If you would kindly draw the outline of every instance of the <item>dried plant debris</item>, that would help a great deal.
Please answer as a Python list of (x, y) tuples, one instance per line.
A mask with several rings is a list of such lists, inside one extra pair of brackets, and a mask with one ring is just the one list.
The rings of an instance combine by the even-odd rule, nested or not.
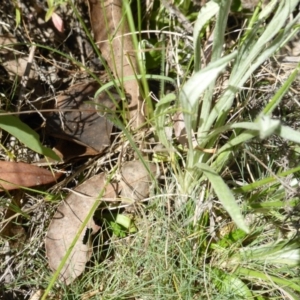
[(139, 89), (139, 85), (135, 77), (137, 73), (137, 65), (136, 52), (134, 48), (131, 35), (125, 34), (130, 32), (128, 27), (127, 20), (123, 13), (121, 0), (109, 0), (102, 3), (97, 0), (88, 0), (90, 17), (92, 27), (95, 41), (114, 76), (119, 79), (133, 77), (131, 80), (124, 81), (122, 85), (131, 98), (129, 106), (130, 118), (132, 122), (132, 127), (136, 128), (143, 124), (144, 120), (144, 115), (142, 111), (142, 101)]
[(149, 196), (149, 190), (151, 185), (154, 181), (154, 177), (156, 173), (157, 168), (155, 164), (150, 164), (146, 165), (148, 169), (147, 170), (141, 161), (131, 161), (124, 164), (121, 169), (121, 180), (120, 184), (121, 190), (121, 194), (122, 198), (127, 199), (134, 201), (143, 200)]
[(56, 182), (56, 180), (60, 175), (58, 174), (56, 175), (52, 172), (46, 169), (41, 168), (30, 164), (22, 163), (0, 161), (0, 190), (9, 190), (18, 189), (21, 187), (31, 187), (43, 185), (51, 183)]
[[(156, 167), (154, 164), (147, 165), (147, 169), (141, 161), (134, 161), (125, 163), (120, 172), (122, 174), (120, 184), (114, 183), (107, 183), (107, 178), (104, 173), (96, 175), (87, 180), (73, 191), (69, 195), (59, 206), (52, 220), (47, 233), (45, 244), (50, 267), (54, 272), (58, 269), (62, 261), (71, 248), (71, 251), (63, 265), (60, 272), (60, 279), (68, 285), (84, 271), (85, 267), (91, 256), (92, 250), (91, 236), (97, 232), (100, 228), (95, 223), (92, 217), (88, 221), (87, 218), (92, 209), (97, 207), (100, 202), (108, 202), (116, 201), (120, 194), (127, 203), (129, 199), (131, 203), (148, 197), (151, 183), (151, 178), (155, 175)], [(86, 221), (87, 225), (83, 227), (82, 224)], [(77, 241), (73, 244), (77, 237)]]
[(110, 184), (105, 187), (106, 179), (105, 175), (102, 173), (89, 179), (75, 189), (61, 204), (58, 208), (53, 218), (48, 230), (45, 243), (47, 255), (51, 270), (57, 270), (61, 262), (77, 235), (79, 235), (78, 239), (60, 272), (61, 276), (61, 280), (68, 284), (70, 283), (84, 271), (86, 262), (90, 259), (92, 252), (90, 235), (88, 239), (84, 240), (86, 233), (94, 234), (100, 229), (91, 218), (81, 232), (79, 231), (93, 206), (96, 201), (100, 203), (99, 195), (102, 189), (105, 189), (104, 196), (106, 198), (110, 197), (115, 198), (114, 186)]
[[(100, 111), (104, 109), (113, 112), (115, 108), (114, 104), (106, 93), (96, 105), (94, 99), (94, 95), (99, 87), (99, 84), (95, 82), (90, 82), (86, 83), (80, 83), (73, 86), (57, 97), (57, 107), (61, 112), (53, 112), (47, 115), (46, 120), (47, 118), (46, 126), (48, 134), (55, 137), (60, 140), (66, 140), (83, 146), (92, 150), (86, 153), (87, 155), (98, 154), (110, 145), (111, 135), (113, 124), (106, 117), (105, 113), (101, 114)], [(69, 158), (72, 153), (69, 153), (69, 149), (60, 147), (60, 150), (64, 159)], [(75, 151), (76, 155), (79, 154)]]

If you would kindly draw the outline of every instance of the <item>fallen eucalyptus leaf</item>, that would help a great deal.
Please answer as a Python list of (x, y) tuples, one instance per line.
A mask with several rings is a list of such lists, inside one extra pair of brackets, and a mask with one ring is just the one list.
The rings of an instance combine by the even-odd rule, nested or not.
[(53, 182), (57, 179), (59, 175), (55, 176), (51, 171), (32, 165), (26, 163), (18, 162), (20, 163), (12, 162), (0, 161), (0, 190), (9, 190), (18, 189), (21, 187), (31, 187), (48, 184)]
[[(99, 229), (92, 218), (89, 220), (87, 225), (82, 232), (79, 232), (82, 223), (87, 217), (96, 200), (100, 203), (99, 194), (105, 185), (105, 174), (101, 173), (92, 177), (79, 186), (72, 192), (68, 196), (59, 206), (51, 222), (46, 236), (45, 245), (50, 268), (54, 271), (58, 269), (63, 259), (66, 260), (60, 272), (60, 278), (65, 284), (69, 284), (83, 272), (86, 264), (89, 260), (92, 254), (91, 235), (96, 233)], [(116, 198), (115, 188), (112, 184), (108, 184), (102, 198)], [(69, 256), (65, 257), (67, 252), (72, 245), (74, 240), (78, 234), (80, 235)]]
[[(116, 78), (120, 79), (125, 90), (131, 97), (129, 108), (130, 117), (134, 129), (144, 123), (143, 106), (143, 101), (140, 95), (139, 86), (135, 76), (138, 72), (137, 64), (136, 51), (133, 44), (132, 37), (129, 30), (126, 16), (124, 13), (121, 0), (108, 0), (104, 1), (94, 0), (88, 0), (90, 19), (95, 40), (103, 57)], [(124, 81), (122, 80), (132, 75), (134, 79), (129, 81)]]
[[(101, 199), (97, 198), (105, 186), (106, 178), (104, 173), (96, 175), (86, 181), (69, 194), (65, 201), (60, 204), (50, 224), (45, 240), (46, 252), (49, 262), (50, 267), (53, 271), (57, 271), (60, 267), (60, 278), (65, 284), (69, 284), (83, 272), (86, 264), (90, 259), (92, 252), (90, 235), (96, 233), (99, 228), (91, 217), (87, 224), (80, 232), (83, 223), (89, 215), (91, 210), (95, 205), (95, 201), (101, 202), (101, 200), (110, 202), (115, 201), (120, 193), (122, 197), (129, 198), (134, 201), (143, 199), (149, 196), (149, 189), (151, 182), (151, 177), (150, 173), (154, 174), (156, 170), (156, 164), (148, 164), (149, 172), (143, 163), (139, 161), (132, 161), (124, 164), (121, 169), (122, 178), (120, 185), (109, 183), (106, 187)], [(60, 265), (64, 262), (62, 267)]]

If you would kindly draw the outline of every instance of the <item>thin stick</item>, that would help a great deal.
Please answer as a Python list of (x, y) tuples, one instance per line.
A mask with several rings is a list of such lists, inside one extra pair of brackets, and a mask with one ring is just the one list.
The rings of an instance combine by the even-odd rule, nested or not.
[(17, 105), (17, 111), (20, 112), (23, 100), (24, 100), (24, 92), (26, 88), (30, 74), (31, 69), (35, 51), (36, 50), (36, 46), (34, 45), (32, 45), (30, 49), (30, 51), (27, 64), (23, 76), (21, 80), (21, 88), (19, 94)]

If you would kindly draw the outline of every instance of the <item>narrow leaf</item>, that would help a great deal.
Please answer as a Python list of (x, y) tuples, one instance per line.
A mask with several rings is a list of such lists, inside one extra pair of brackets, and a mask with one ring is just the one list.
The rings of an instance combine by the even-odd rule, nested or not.
[(288, 91), (290, 87), (296, 78), (299, 72), (300, 66), (300, 64), (298, 64), (297, 68), (291, 73), (289, 77), (282, 86), (276, 93), (272, 98), (270, 101), (263, 110), (263, 113), (266, 115), (271, 115), (274, 110), (279, 104), (283, 97)]
[(56, 6), (51, 6), (47, 11), (47, 12), (45, 16), (45, 21), (48, 22), (54, 13), (55, 7)]
[(36, 166), (25, 163), (18, 163), (14, 162), (0, 161), (0, 191), (5, 190), (9, 190), (18, 189), (21, 187), (32, 187), (51, 183), (55, 182), (56, 178), (54, 174), (50, 171)]
[(159, 101), (156, 107), (155, 112), (155, 118), (156, 132), (159, 138), (159, 141), (167, 148), (169, 148), (170, 144), (170, 143), (166, 135), (165, 128), (165, 123), (167, 114), (170, 107), (170, 103), (176, 99), (176, 95), (172, 93), (167, 95), (164, 98)]
[(249, 233), (248, 227), (245, 223), (244, 219), (237, 204), (232, 192), (220, 176), (210, 167), (206, 164), (202, 163), (198, 163), (197, 167), (202, 170), (204, 174), (210, 182), (216, 194), (224, 207), (238, 227), (243, 230), (247, 233)]
[(295, 142), (299, 144), (300, 144), (300, 132), (293, 129), (287, 126), (285, 126), (281, 125), (279, 129), (276, 132), (278, 135), (287, 140)]
[(53, 159), (59, 161), (60, 159), (51, 149), (43, 146), (39, 140), (39, 135), (26, 124), (22, 122), (19, 118), (9, 115), (0, 116), (0, 128), (6, 131), (18, 139), (22, 143), (29, 148), (36, 152)]
[(194, 47), (195, 67), (195, 71), (199, 71), (200, 70), (201, 62), (200, 57), (201, 59), (201, 52), (200, 48), (201, 46), (200, 33), (203, 28), (206, 24), (212, 17), (218, 13), (219, 9), (219, 5), (213, 1), (209, 1), (205, 6), (203, 6), (198, 15), (194, 28), (193, 37)]
[[(117, 84), (121, 85), (121, 83), (120, 81), (116, 79), (115, 81), (109, 81), (109, 82), (102, 85), (97, 91), (95, 95), (95, 97), (96, 97), (103, 92), (108, 90), (113, 87)], [(165, 76), (161, 75), (146, 74), (145, 77), (147, 79), (168, 81), (169, 82), (175, 86), (176, 86), (176, 82), (170, 77)], [(124, 82), (132, 80), (136, 80), (136, 79), (140, 80), (142, 79), (142, 75), (140, 75), (136, 74), (136, 75), (127, 76), (121, 79)]]
[(234, 52), (226, 56), (213, 63), (209, 64), (206, 68), (195, 73), (185, 84), (179, 96), (183, 106), (186, 108), (190, 108), (192, 109), (199, 99), (201, 95), (211, 82), (215, 80), (220, 73), (226, 66), (229, 62), (231, 60), (238, 54)]
[(270, 282), (271, 286), (273, 287), (275, 283), (283, 287), (283, 288), (288, 287), (296, 291), (300, 292), (300, 288), (299, 284), (294, 282), (288, 278), (280, 278), (276, 276), (274, 276), (267, 274), (264, 270), (263, 272), (246, 268), (239, 267), (235, 270), (234, 274), (238, 275), (239, 276), (244, 276), (250, 278), (255, 278), (255, 280), (260, 279), (266, 282)]
[(16, 24), (16, 28), (20, 25), (21, 21), (21, 11), (19, 7), (17, 6), (16, 6), (15, 10), (16, 18), (15, 16)]

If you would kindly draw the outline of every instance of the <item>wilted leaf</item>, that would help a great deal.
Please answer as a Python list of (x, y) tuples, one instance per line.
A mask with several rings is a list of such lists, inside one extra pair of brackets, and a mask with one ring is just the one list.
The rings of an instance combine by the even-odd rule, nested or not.
[(20, 186), (26, 187), (30, 187), (42, 185), (47, 184), (54, 182), (58, 176), (53, 175), (51, 171), (33, 165), (22, 163), (0, 161), (0, 190), (11, 190), (20, 188)]
[[(54, 112), (47, 116), (47, 129), (49, 134), (60, 139), (75, 142), (84, 147), (90, 147), (95, 151), (88, 151), (88, 155), (94, 155), (102, 152), (106, 147), (110, 145), (110, 136), (113, 125), (105, 116), (97, 112), (98, 105), (104, 106), (111, 110), (114, 110), (114, 105), (107, 95), (103, 96), (97, 106), (93, 104), (91, 99), (94, 95), (99, 86), (96, 82), (92, 82), (88, 83), (81, 83), (71, 87), (71, 89), (67, 90), (61, 95), (57, 97), (57, 107), (65, 111), (58, 113)], [(60, 148), (59, 150), (65, 159), (71, 156), (70, 149), (66, 149)], [(81, 155), (84, 151), (80, 150)], [(77, 149), (74, 149), (75, 154)]]
[(59, 15), (57, 15), (54, 11), (51, 17), (52, 19), (52, 21), (56, 29), (60, 32), (64, 32), (64, 26), (63, 21)]
[[(83, 222), (87, 217), (94, 205), (96, 200), (100, 203), (99, 195), (105, 185), (105, 174), (102, 173), (89, 179), (74, 190), (58, 208), (53, 218), (49, 227), (45, 242), (47, 255), (50, 267), (53, 271), (57, 270), (74, 242), (75, 236), (79, 236), (70, 254), (67, 258), (60, 272), (60, 279), (68, 285), (85, 270), (85, 265), (90, 258), (92, 251), (90, 242), (92, 241), (87, 236), (88, 233), (93, 234), (99, 229), (92, 218), (88, 221), (88, 225), (80, 232)], [(149, 189), (151, 181), (151, 177), (142, 163), (138, 161), (126, 163), (121, 169), (122, 179), (120, 185), (109, 183), (106, 188), (102, 198), (103, 201), (114, 201), (120, 192), (123, 197), (129, 198), (133, 201), (142, 199), (149, 196)], [(153, 163), (149, 165), (150, 172), (155, 173), (156, 167)]]
[[(114, 75), (117, 78), (122, 82), (122, 78), (124, 78), (138, 74), (137, 69), (137, 61), (131, 35), (127, 34), (129, 30), (126, 17), (123, 13), (121, 0), (110, 0), (106, 1), (92, 0), (88, 0), (91, 24), (94, 34), (94, 38), (103, 56)], [(133, 121), (133, 127), (136, 128), (144, 122), (144, 119), (142, 111), (142, 100), (139, 93), (139, 86), (136, 79), (128, 81), (124, 81), (123, 86), (128, 94), (130, 94), (131, 98), (129, 109), (131, 121)]]
[[(83, 272), (88, 261), (92, 253), (91, 240), (88, 235), (96, 233), (99, 228), (91, 218), (83, 231), (79, 233), (80, 227), (96, 201), (102, 200), (97, 198), (105, 184), (105, 174), (102, 173), (89, 179), (75, 189), (75, 192), (70, 193), (66, 200), (60, 204), (52, 220), (48, 230), (45, 243), (47, 256), (49, 261), (50, 268), (54, 271), (56, 271), (67, 252), (71, 246), (76, 235), (80, 235), (71, 253), (67, 259), (60, 273), (62, 281), (69, 284)], [(103, 198), (116, 198), (115, 187), (110, 183), (106, 188)]]
[[(156, 172), (156, 164), (148, 164), (149, 172), (145, 167), (141, 161), (131, 161), (126, 163), (122, 166), (121, 171), (122, 179), (120, 183), (121, 189), (121, 196), (124, 198), (128, 198), (131, 200), (136, 201), (141, 200), (149, 196), (149, 190), (150, 186), (153, 181), (151, 175), (154, 176)], [(150, 170), (150, 174), (149, 173)]]

